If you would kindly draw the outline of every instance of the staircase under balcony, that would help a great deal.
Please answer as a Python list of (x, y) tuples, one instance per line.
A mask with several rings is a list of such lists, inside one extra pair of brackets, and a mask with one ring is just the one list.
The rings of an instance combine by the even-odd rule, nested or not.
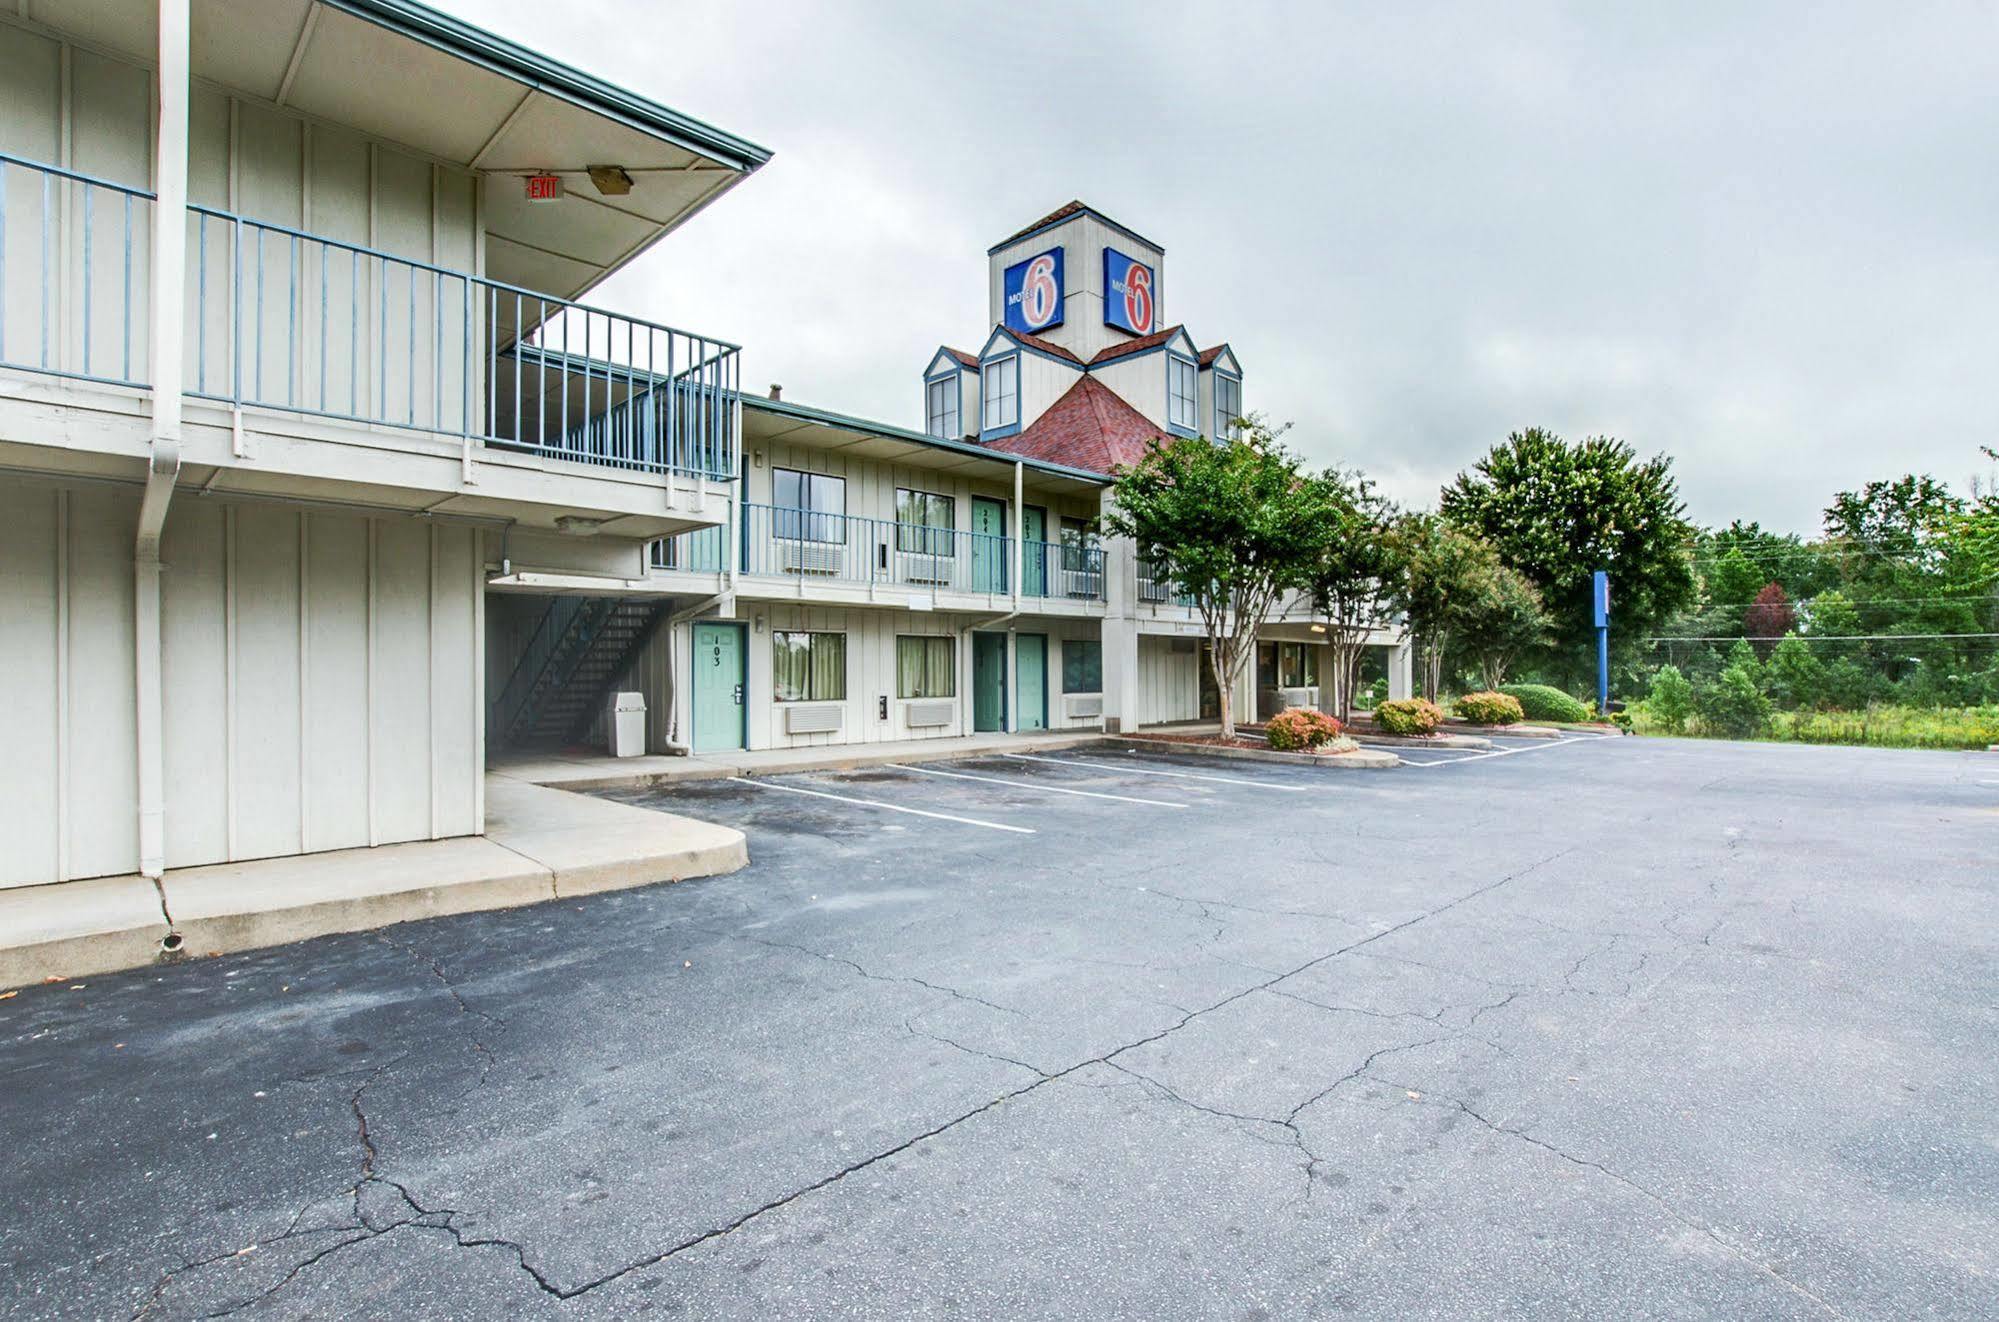
[(614, 685), (626, 673), (671, 606), (667, 599), (562, 596), (551, 598), (507, 682), (492, 706), (489, 729), (493, 743), (499, 748), (558, 747), (582, 740), (610, 697)]

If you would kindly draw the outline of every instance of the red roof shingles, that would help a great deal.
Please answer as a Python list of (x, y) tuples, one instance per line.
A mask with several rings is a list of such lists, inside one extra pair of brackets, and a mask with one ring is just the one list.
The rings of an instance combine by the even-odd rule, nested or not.
[(1089, 364), (1094, 366), (1155, 347), (1166, 342), (1182, 332), (1184, 328), (1180, 325), (1175, 325), (1147, 335), (1108, 346), (1094, 355)]
[(1029, 427), (1013, 437), (995, 442), (988, 448), (1092, 472), (1109, 474), (1120, 468), (1138, 463), (1153, 442), (1166, 439), (1166, 434), (1101, 382), (1084, 375)]
[(997, 247), (1003, 247), (1019, 240), (1047, 226), (1090, 209), (1079, 200), (1072, 200), (1046, 216), (1021, 229), (1001, 242)]
[(962, 366), (975, 371), (980, 368), (980, 361), (977, 356), (968, 352), (947, 346), (943, 346), (941, 351), (954, 359)]
[(1008, 330), (1007, 334), (1023, 344), (1080, 367), (1086, 365), (1079, 357), (1068, 349), (1054, 342), (1035, 335), (1023, 332)]
[(1199, 351), (1199, 364), (1203, 367), (1211, 366), (1220, 355), (1229, 349), (1228, 345), (1224, 343)]

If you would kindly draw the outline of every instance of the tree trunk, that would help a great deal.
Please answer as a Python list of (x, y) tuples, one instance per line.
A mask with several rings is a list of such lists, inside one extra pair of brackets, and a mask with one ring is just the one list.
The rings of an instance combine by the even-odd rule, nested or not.
[(1235, 668), (1235, 640), (1210, 639), (1210, 663), (1217, 684), (1222, 738), (1226, 741), (1233, 741), (1235, 730), (1233, 707), (1233, 675)]

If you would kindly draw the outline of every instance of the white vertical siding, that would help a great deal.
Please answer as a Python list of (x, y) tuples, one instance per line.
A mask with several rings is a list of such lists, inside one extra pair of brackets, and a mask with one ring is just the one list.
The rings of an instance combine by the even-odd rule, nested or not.
[[(204, 500), (184, 492), (169, 512), (165, 530), (162, 621), (168, 866), (174, 867), (477, 831), (482, 742), (476, 714), (479, 592), (471, 528)], [(15, 482), (0, 486), (0, 680), (9, 699), (0, 709), (0, 886), (129, 872), (137, 869), (132, 542), (137, 490)]]

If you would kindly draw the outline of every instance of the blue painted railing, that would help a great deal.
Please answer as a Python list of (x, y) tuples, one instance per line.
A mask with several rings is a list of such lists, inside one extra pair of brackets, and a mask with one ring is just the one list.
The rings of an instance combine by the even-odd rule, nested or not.
[[(1010, 595), (1012, 538), (948, 528), (758, 504), (739, 505), (737, 567), (743, 575), (841, 584), (884, 585), (998, 596)], [(1103, 551), (1093, 546), (1032, 541), (1022, 544), (1022, 595), (1102, 601), (1104, 594)], [(718, 574), (723, 568), (723, 528), (710, 528), (653, 543), (652, 563), (656, 568)]]
[[(449, 435), (493, 447), (634, 470), (732, 480), (737, 474), (740, 350), (731, 343), (200, 205), (189, 208), (185, 391), (227, 403)], [(0, 153), (0, 365), (136, 387), (148, 384), (146, 264), (151, 246), (151, 193)]]

